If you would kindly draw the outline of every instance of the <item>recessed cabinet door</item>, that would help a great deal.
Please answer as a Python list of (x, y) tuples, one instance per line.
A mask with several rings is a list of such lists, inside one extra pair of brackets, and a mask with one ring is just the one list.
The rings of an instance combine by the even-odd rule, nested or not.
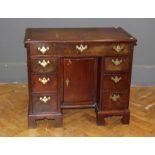
[(70, 58), (64, 58), (63, 61), (64, 66), (63, 89), (64, 99), (63, 104), (66, 105), (76, 106), (81, 105), (93, 105), (96, 99), (96, 87), (97, 69), (97, 59), (95, 58), (74, 58), (68, 59)]

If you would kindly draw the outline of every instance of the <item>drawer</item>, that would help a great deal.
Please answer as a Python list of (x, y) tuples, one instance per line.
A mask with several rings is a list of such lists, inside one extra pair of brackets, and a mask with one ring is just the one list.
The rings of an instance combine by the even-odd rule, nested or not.
[(108, 93), (103, 93), (102, 96), (102, 110), (120, 110), (127, 109), (128, 107), (128, 100), (129, 96), (127, 92), (118, 92), (120, 93), (116, 92), (118, 93), (112, 92), (106, 92)]
[(49, 73), (57, 72), (58, 68), (58, 63), (57, 59), (49, 58), (50, 59), (46, 58), (45, 58), (43, 59), (31, 59), (31, 67), (32, 73), (41, 74), (39, 73), (47, 74), (45, 73), (51, 74)]
[(104, 75), (102, 79), (103, 80), (102, 84), (103, 82), (102, 87), (104, 89), (101, 89), (105, 92), (110, 91), (121, 91), (125, 90), (129, 88), (129, 78), (127, 74), (107, 74), (109, 75)]
[(32, 92), (57, 92), (57, 76), (48, 75), (50, 76), (44, 75), (31, 75), (32, 88)]
[[(93, 42), (95, 43), (62, 43), (40, 44), (32, 44), (30, 48), (30, 52), (32, 56), (47, 55), (59, 56), (57, 55), (65, 56), (102, 56), (107, 55), (111, 56), (120, 55), (125, 55), (129, 54), (132, 50), (132, 45), (128, 44), (122, 44), (101, 43), (97, 43)], [(41, 47), (43, 52), (44, 51), (46, 51), (45, 53), (40, 51), (41, 49), (37, 49), (40, 47)]]
[(53, 44), (45, 43), (36, 43), (34, 44), (30, 44), (30, 55), (35, 56), (50, 55), (53, 53), (51, 52), (55, 50), (54, 49), (52, 45)]
[(105, 72), (123, 72), (128, 71), (130, 66), (129, 62), (129, 58), (127, 57), (105, 57), (105, 64), (104, 62), (105, 67), (103, 68), (105, 68)]
[(58, 108), (57, 96), (56, 95), (46, 94), (35, 94), (32, 96), (32, 100), (33, 112), (35, 114), (39, 114), (46, 113), (57, 112)]

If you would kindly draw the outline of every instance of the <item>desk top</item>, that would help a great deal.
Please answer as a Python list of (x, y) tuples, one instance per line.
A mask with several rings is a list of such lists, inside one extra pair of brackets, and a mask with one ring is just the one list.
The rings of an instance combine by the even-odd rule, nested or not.
[(131, 35), (121, 28), (112, 28), (106, 27), (108, 28), (30, 28), (26, 29), (25, 38), (24, 43), (25, 41), (25, 44), (29, 43), (38, 42), (128, 42), (136, 44), (136, 39), (133, 37)]

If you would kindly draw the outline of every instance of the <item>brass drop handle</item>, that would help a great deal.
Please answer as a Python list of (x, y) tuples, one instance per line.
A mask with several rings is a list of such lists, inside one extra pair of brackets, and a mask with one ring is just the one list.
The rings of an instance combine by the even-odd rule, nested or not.
[(44, 86), (49, 80), (50, 82), (50, 78), (47, 78), (47, 80), (44, 76), (42, 79), (40, 78), (37, 80), (40, 81)]
[(43, 46), (42, 47), (38, 47), (38, 51), (39, 51), (43, 54), (44, 54), (50, 49), (47, 45), (47, 47)]
[(122, 45), (115, 45), (114, 47), (113, 45), (113, 50), (114, 50), (118, 53), (122, 51), (124, 48), (124, 46)]
[(119, 61), (118, 57), (117, 59), (113, 60), (115, 59), (112, 59), (112, 63), (116, 66), (120, 65), (123, 61), (121, 58)]
[(82, 53), (82, 52), (88, 48), (88, 46), (87, 45), (79, 44), (81, 45), (76, 45), (76, 49)]
[(50, 64), (50, 63), (49, 59), (48, 61), (44, 60), (41, 62), (39, 59), (38, 63), (44, 68), (49, 64)]
[(110, 99), (115, 102), (120, 98), (120, 97), (119, 93), (118, 95), (114, 94), (110, 96)]
[(112, 75), (111, 79), (114, 83), (118, 83), (122, 78), (122, 77), (115, 76), (114, 78)]
[(45, 97), (41, 97), (39, 98), (41, 102), (42, 101), (43, 103), (47, 103), (51, 98), (52, 97), (48, 97), (44, 96)]
[(69, 81), (70, 83), (69, 79), (66, 79), (65, 81), (67, 88), (69, 85)]

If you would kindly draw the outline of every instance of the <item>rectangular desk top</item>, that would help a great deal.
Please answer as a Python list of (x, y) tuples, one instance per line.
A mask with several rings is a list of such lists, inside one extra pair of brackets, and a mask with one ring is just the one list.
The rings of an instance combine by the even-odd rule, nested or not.
[(131, 35), (121, 28), (110, 28), (106, 27), (108, 28), (29, 28), (26, 30), (25, 39), (24, 41), (26, 45), (28, 43), (39, 42), (127, 42), (131, 43), (136, 44), (136, 39), (133, 37)]

